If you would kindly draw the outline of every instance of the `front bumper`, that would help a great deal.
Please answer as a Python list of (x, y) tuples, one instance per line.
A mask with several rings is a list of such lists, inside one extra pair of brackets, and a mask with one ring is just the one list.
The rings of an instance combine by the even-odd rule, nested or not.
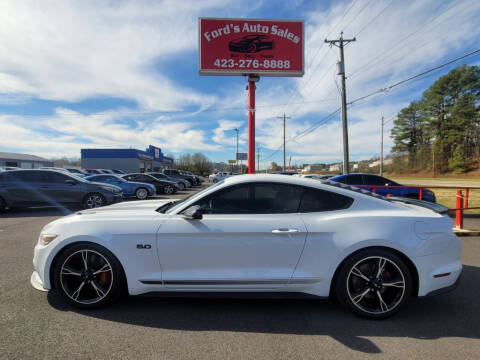
[(106, 202), (108, 204), (112, 204), (117, 203), (123, 201), (123, 192), (118, 192), (120, 193), (111, 193), (105, 196)]
[(47, 292), (49, 290), (44, 288), (44, 285), (39, 275), (35, 270), (31, 275), (30, 282), (33, 287), (38, 290), (41, 291)]

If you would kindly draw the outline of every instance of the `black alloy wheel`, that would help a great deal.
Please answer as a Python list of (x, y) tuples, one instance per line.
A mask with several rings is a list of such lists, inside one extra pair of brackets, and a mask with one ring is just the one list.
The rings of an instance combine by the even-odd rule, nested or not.
[(168, 195), (169, 195), (173, 194), (174, 190), (174, 188), (170, 185), (166, 185), (163, 190), (164, 193)]
[(353, 312), (365, 318), (380, 319), (389, 317), (398, 312), (407, 300), (411, 292), (412, 283), (410, 271), (402, 259), (390, 252), (382, 249), (367, 249), (356, 254), (346, 260), (339, 273), (335, 287), (337, 298)]
[(91, 208), (95, 208), (103, 206), (107, 203), (104, 196), (98, 193), (90, 193), (85, 196), (83, 203), (84, 208), (91, 209)]
[(120, 264), (114, 255), (108, 249), (96, 244), (90, 243), (88, 244), (78, 244), (66, 249), (55, 262), (54, 275), (54, 279), (56, 288), (69, 303), (77, 307), (84, 308), (94, 308), (117, 300), (125, 288), (125, 280), (123, 270)]

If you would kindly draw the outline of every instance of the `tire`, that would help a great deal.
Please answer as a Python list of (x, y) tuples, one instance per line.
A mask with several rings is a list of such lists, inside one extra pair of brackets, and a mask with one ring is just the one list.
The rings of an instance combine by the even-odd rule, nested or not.
[(168, 185), (167, 185), (165, 186), (164, 186), (163, 190), (164, 194), (170, 195), (173, 194), (174, 190), (172, 186)]
[(182, 191), (185, 189), (185, 184), (183, 182), (179, 182), (178, 185), (179, 190)]
[[(407, 266), (401, 258), (391, 252), (381, 249), (367, 249), (354, 254), (344, 261), (337, 276), (335, 286), (335, 292), (339, 302), (361, 317), (372, 319), (382, 319), (390, 317), (400, 310), (411, 294), (412, 284), (411, 274)], [(379, 266), (382, 270), (378, 273)]]
[(147, 198), (148, 198), (148, 192), (146, 188), (140, 187), (135, 192), (135, 197), (139, 200), (143, 200)]
[(82, 203), (84, 208), (88, 209), (93, 208), (104, 206), (106, 204), (106, 200), (104, 196), (98, 193), (90, 193), (85, 196), (83, 201)]
[(96, 308), (118, 300), (126, 288), (126, 282), (122, 266), (113, 254), (107, 249), (97, 244), (90, 243), (86, 244), (84, 243), (71, 246), (63, 251), (55, 262), (54, 275), (55, 287), (69, 304), (81, 308)]

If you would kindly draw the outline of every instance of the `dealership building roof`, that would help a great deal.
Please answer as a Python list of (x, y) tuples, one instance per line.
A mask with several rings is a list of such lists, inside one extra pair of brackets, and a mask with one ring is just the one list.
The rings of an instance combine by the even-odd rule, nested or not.
[(14, 153), (4, 152), (0, 152), (0, 159), (14, 160), (21, 161), (50, 161), (50, 160), (34, 155), (24, 154)]

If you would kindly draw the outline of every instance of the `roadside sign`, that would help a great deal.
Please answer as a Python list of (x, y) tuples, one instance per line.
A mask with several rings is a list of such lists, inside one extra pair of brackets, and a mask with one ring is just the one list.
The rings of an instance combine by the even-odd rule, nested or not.
[(237, 160), (247, 160), (248, 158), (248, 154), (246, 153), (237, 153)]
[(229, 164), (236, 164), (236, 160), (228, 160)]
[(304, 76), (304, 26), (303, 21), (295, 20), (274, 20), (199, 18), (199, 63), (200, 75), (244, 75), (253, 74), (267, 76)]

